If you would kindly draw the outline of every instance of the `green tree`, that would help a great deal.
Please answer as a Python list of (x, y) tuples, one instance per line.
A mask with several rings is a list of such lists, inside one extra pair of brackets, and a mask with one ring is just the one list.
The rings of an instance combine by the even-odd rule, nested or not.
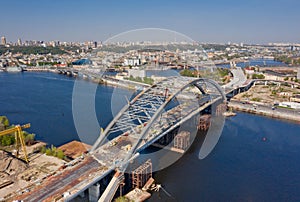
[(253, 74), (252, 77), (252, 79), (263, 79), (266, 77), (262, 74)]
[(53, 156), (58, 158), (63, 159), (65, 158), (65, 156), (64, 152), (56, 148), (55, 146), (51, 145), (52, 146), (48, 148), (44, 147), (41, 150), (42, 153), (44, 153), (49, 156)]
[(57, 150), (56, 156), (60, 159), (64, 159), (65, 157), (64, 152), (60, 150)]
[(9, 127), (10, 124), (8, 118), (5, 116), (0, 116), (0, 123), (2, 123), (5, 127)]
[(47, 148), (45, 152), (46, 155), (51, 156), (53, 155), (51, 148)]
[(2, 136), (1, 139), (1, 145), (4, 146), (9, 146), (14, 144), (15, 143), (15, 139), (14, 135), (4, 135), (6, 136)]
[(35, 134), (24, 134), (24, 138), (26, 146), (27, 145), (33, 145), (35, 141)]
[(191, 77), (197, 77), (198, 73), (196, 70), (191, 70), (185, 69), (181, 71), (180, 72), (181, 77), (182, 76)]
[(43, 146), (40, 151), (42, 152), (40, 153), (46, 153), (46, 148), (47, 147)]

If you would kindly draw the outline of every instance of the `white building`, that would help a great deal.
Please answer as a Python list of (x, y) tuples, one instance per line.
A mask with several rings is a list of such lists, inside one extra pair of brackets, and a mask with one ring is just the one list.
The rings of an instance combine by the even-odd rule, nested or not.
[(128, 65), (133, 66), (138, 66), (142, 63), (140, 63), (140, 59), (134, 58), (129, 58), (127, 59), (128, 58), (124, 59), (124, 66), (130, 66)]
[(18, 37), (17, 45), (20, 46), (22, 45), (22, 40), (19, 38)]
[(280, 105), (278, 106), (285, 107), (296, 109), (300, 109), (300, 103), (292, 102), (282, 102), (278, 104)]
[(3, 36), (1, 38), (1, 45), (6, 45), (6, 38), (7, 37)]
[(297, 79), (300, 80), (300, 68), (298, 68), (297, 75)]

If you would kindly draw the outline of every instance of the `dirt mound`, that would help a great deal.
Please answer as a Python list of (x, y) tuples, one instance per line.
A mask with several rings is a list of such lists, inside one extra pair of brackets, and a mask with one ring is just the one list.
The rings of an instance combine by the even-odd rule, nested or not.
[(58, 149), (63, 151), (66, 156), (72, 159), (74, 159), (82, 155), (82, 154), (87, 152), (91, 147), (90, 145), (77, 141), (73, 141), (59, 147)]

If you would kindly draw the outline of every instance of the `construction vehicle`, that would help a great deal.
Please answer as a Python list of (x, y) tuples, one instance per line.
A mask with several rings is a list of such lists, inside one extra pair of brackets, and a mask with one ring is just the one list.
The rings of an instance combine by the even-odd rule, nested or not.
[(17, 158), (19, 154), (19, 150), (21, 146), (24, 154), (24, 158), (27, 163), (29, 162), (28, 160), (28, 156), (27, 154), (25, 142), (23, 134), (22, 129), (30, 128), (30, 123), (20, 126), (21, 125), (17, 125), (11, 128), (1, 131), (0, 132), (0, 136), (8, 135), (9, 134), (15, 133), (16, 149), (16, 154)]

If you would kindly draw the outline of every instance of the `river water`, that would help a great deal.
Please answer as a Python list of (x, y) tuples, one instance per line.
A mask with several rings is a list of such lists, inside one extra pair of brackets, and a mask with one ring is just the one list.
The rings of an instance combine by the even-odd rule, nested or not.
[[(154, 194), (150, 201), (300, 201), (300, 157), (300, 125), (290, 122), (272, 119), (264, 117), (242, 113), (238, 113), (238, 115), (227, 119), (224, 128), (221, 138), (212, 153), (206, 158), (202, 160), (197, 159), (201, 140), (196, 140), (189, 151), (178, 162), (163, 170), (155, 173), (154, 177), (171, 196), (169, 196), (162, 191)], [(0, 73), (0, 115), (6, 115), (13, 124), (30, 122), (32, 126), (29, 131), (36, 133), (37, 139), (58, 146), (74, 139), (78, 140), (83, 138), (86, 143), (93, 144), (99, 133), (99, 128), (86, 128), (86, 134), (77, 136), (72, 114), (72, 95), (75, 78), (49, 73), (32, 73), (26, 72), (17, 74)], [(100, 126), (105, 127), (113, 117), (111, 108), (117, 111), (127, 102), (125, 97), (129, 97), (135, 92), (107, 86), (98, 86), (95, 101), (96, 105), (95, 110)], [(113, 96), (117, 92), (117, 102), (112, 102)], [(86, 119), (87, 124), (91, 121)], [(261, 140), (266, 137), (266, 141)]]
[[(272, 67), (283, 67), (287, 66), (286, 64), (279, 61), (272, 60), (268, 59), (257, 59), (253, 60), (249, 60), (248, 62), (243, 62), (235, 64), (239, 67), (246, 68), (244, 67), (251, 66), (256, 66), (265, 67), (263, 66)], [(230, 64), (220, 64), (222, 65), (217, 65), (217, 67), (222, 67), (229, 68), (230, 66)]]
[[(42, 141), (58, 146), (73, 140), (83, 140), (89, 144), (93, 144), (97, 138), (100, 131), (99, 127), (93, 126), (89, 126), (90, 121), (88, 116), (85, 121), (87, 126), (85, 133), (78, 135), (73, 121), (72, 108), (72, 98), (75, 79), (71, 77), (50, 73), (33, 73), (29, 72), (19, 73), (2, 73), (0, 75), (0, 115), (6, 115), (13, 124), (23, 123), (31, 123), (31, 127), (28, 131), (35, 133), (37, 138)], [(105, 127), (113, 117), (111, 100), (114, 93), (119, 95), (119, 100), (113, 103), (113, 107), (114, 111), (119, 111), (126, 102), (125, 96), (129, 98), (133, 92), (126, 90), (109, 86), (105, 86), (99, 85), (95, 95), (95, 109), (98, 120), (101, 127)], [(82, 92), (82, 99), (84, 99), (91, 92)], [(89, 81), (79, 81), (88, 85)]]

